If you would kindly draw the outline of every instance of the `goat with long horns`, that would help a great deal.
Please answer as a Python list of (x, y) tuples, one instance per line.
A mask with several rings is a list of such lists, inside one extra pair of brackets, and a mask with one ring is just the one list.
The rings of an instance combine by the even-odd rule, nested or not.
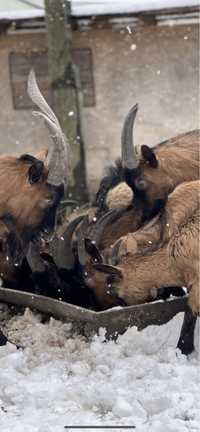
[[(108, 250), (120, 237), (136, 230), (154, 217), (164, 206), (168, 196), (174, 189), (178, 185), (185, 181), (197, 180), (199, 177), (199, 143), (200, 133), (198, 129), (190, 132), (181, 134), (151, 148), (146, 145), (141, 146), (140, 150), (135, 145), (133, 137), (133, 129), (138, 109), (138, 105), (134, 105), (127, 114), (122, 130), (121, 141), (121, 148), (122, 158), (109, 168), (108, 175), (103, 178), (96, 196), (93, 209), (91, 209), (92, 217), (89, 216), (87, 231), (92, 237), (99, 228), (101, 232), (99, 248), (102, 251)], [(75, 261), (71, 246), (73, 234), (79, 221), (79, 214), (76, 222), (74, 222), (66, 232), (62, 232), (62, 236), (66, 241), (58, 243), (56, 248), (62, 250), (61, 257), (62, 255), (62, 265), (68, 269), (72, 269)], [(108, 210), (121, 209), (113, 213), (109, 225), (102, 222), (99, 226), (99, 218), (108, 211)], [(58, 249), (56, 255), (58, 256)]]
[[(0, 239), (1, 250), (0, 263), (1, 276), (4, 277), (4, 271), (8, 264), (5, 261), (9, 255), (5, 250), (5, 237), (14, 240), (17, 245), (16, 251), (19, 251), (19, 264), (26, 253), (30, 242), (38, 238), (38, 235), (45, 231), (48, 232), (54, 227), (57, 209), (67, 186), (67, 179), (69, 171), (68, 162), (68, 144), (60, 126), (58, 119), (43, 97), (38, 87), (36, 80), (34, 71), (32, 69), (28, 78), (28, 93), (34, 104), (38, 106), (40, 110), (34, 114), (43, 118), (50, 134), (51, 138), (51, 145), (45, 155), (44, 160), (39, 157), (26, 154), (19, 157), (0, 155), (0, 220), (1, 224)], [(8, 234), (11, 226), (12, 235)], [(12, 265), (16, 263), (16, 255)], [(9, 260), (11, 265), (12, 259)]]

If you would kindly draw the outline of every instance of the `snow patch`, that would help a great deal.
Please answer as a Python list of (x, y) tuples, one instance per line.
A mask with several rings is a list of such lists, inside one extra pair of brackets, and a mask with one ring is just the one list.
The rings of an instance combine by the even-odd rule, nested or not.
[[(53, 319), (43, 325), (40, 315), (27, 310), (23, 316), (15, 316), (8, 321), (5, 329), (8, 336), (27, 348), (18, 351), (12, 344), (0, 348), (0, 416), (1, 432), (60, 432), (66, 425), (135, 425), (138, 432), (164, 432), (179, 432), (198, 431), (200, 418), (199, 373), (198, 349), (189, 359), (176, 350), (176, 346), (184, 314), (180, 314), (163, 326), (150, 326), (139, 333), (135, 327), (130, 328), (115, 341), (105, 342), (105, 332), (102, 328), (99, 335), (88, 341), (83, 337), (72, 334), (72, 326)], [(195, 341), (197, 345), (199, 326), (195, 335)]]

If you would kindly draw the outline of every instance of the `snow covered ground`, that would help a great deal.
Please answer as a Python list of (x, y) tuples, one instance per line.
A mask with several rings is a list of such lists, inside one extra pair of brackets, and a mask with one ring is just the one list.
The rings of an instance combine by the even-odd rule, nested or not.
[[(136, 425), (136, 432), (199, 432), (200, 418), (200, 371), (198, 359), (198, 350), (188, 359), (175, 349), (182, 321), (182, 313), (162, 327), (151, 326), (139, 333), (135, 327), (129, 329), (116, 343), (112, 341), (105, 343), (103, 330), (90, 342), (79, 336), (73, 336), (69, 325), (52, 319), (49, 323), (42, 324), (39, 316), (27, 310), (24, 315), (12, 318), (7, 325), (8, 335), (25, 346), (26, 350), (16, 350), (12, 344), (0, 348), (0, 432), (56, 432), (65, 431), (64, 425)], [(198, 345), (199, 328), (197, 329), (194, 342)]]

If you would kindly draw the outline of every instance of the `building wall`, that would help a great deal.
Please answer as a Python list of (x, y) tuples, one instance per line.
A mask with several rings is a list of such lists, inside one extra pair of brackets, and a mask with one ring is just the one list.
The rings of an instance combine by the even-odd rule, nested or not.
[[(88, 183), (90, 192), (94, 194), (105, 167), (120, 155), (120, 138), (123, 121), (128, 109), (138, 101), (139, 111), (135, 128), (135, 143), (140, 144), (147, 144), (154, 145), (159, 142), (177, 134), (198, 127), (199, 120), (198, 91), (198, 37), (196, 25), (184, 26), (169, 27), (147, 26), (136, 28), (129, 34), (130, 29), (93, 29), (86, 31), (74, 31), (73, 36), (73, 43), (75, 48), (91, 48), (93, 56), (93, 69), (96, 97), (96, 106), (83, 109), (85, 145)], [(48, 139), (45, 127), (31, 115), (31, 110), (13, 110), (8, 61), (8, 52), (13, 51), (41, 50), (46, 47), (46, 37), (44, 33), (31, 34), (0, 36), (0, 72), (1, 76), (0, 99), (0, 153), (11, 152), (9, 153), (35, 152), (46, 144)]]

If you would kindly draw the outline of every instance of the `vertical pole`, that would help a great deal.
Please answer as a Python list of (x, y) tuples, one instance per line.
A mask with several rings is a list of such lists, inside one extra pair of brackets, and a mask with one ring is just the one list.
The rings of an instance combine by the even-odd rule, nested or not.
[(85, 163), (84, 150), (81, 127), (81, 105), (78, 72), (73, 62), (72, 53), (72, 46), (71, 15), (70, 2), (66, 0), (45, 0), (48, 48), (48, 63), (49, 77), (52, 99), (53, 108), (60, 122), (61, 126), (69, 141), (71, 152), (71, 175), (69, 181), (69, 189), (68, 196), (76, 200), (80, 203), (86, 202), (88, 197), (86, 182)]

